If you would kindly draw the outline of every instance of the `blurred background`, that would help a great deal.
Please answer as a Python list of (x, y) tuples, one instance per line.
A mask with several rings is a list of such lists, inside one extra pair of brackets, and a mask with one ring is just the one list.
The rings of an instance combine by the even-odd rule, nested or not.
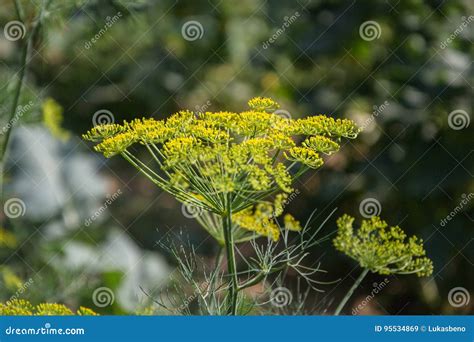
[[(171, 258), (157, 243), (166, 238), (188, 240), (210, 264), (217, 247), (195, 221), (183, 215), (180, 203), (154, 186), (121, 158), (104, 159), (79, 137), (98, 122), (120, 122), (137, 117), (163, 118), (185, 107), (194, 111), (245, 110), (247, 100), (255, 96), (271, 96), (294, 118), (319, 113), (356, 120), (364, 130), (358, 139), (347, 143), (339, 153), (329, 158), (324, 167), (302, 179), (297, 186), (300, 192), (286, 209), (303, 222), (316, 207), (316, 224), (320, 224), (335, 210), (322, 230), (326, 234), (336, 231), (335, 220), (345, 212), (359, 219), (374, 213), (424, 239), (428, 256), (434, 260), (435, 271), (431, 278), (369, 276), (347, 307), (346, 314), (474, 314), (474, 152), (473, 94), (474, 74), (474, 3), (470, 1), (286, 1), (214, 0), (172, 1), (166, 0), (14, 1), (0, 0), (0, 105), (2, 145), (9, 138), (8, 148), (1, 161), (4, 170), (0, 236), (0, 301), (16, 298), (87, 306), (103, 314), (139, 313), (150, 301), (146, 293), (158, 293), (169, 286), (176, 266)], [(326, 287), (307, 304), (308, 312), (319, 314), (330, 313), (361, 271), (354, 262), (335, 251), (329, 241), (314, 249), (312, 258), (328, 271), (320, 280), (342, 280)], [(97, 301), (98, 292), (105, 290), (105, 302)], [(25, 80), (17, 101), (18, 80)], [(26, 60), (22, 62), (26, 44), (30, 46)], [(381, 283), (385, 284), (375, 296), (370, 296)], [(290, 274), (287, 287), (295, 287)], [(6, 133), (11, 125), (11, 138)]]

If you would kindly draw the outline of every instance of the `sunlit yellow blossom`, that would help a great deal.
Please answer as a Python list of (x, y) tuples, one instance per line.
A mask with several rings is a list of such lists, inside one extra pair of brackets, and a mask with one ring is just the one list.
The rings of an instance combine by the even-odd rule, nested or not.
[(372, 217), (368, 220), (363, 220), (361, 226), (358, 230), (354, 231), (353, 224), (354, 218), (344, 215), (337, 220), (338, 232), (337, 236), (334, 240), (334, 244), (337, 249), (359, 262), (360, 266), (369, 270), (383, 275), (394, 274), (409, 274), (414, 273), (420, 276), (428, 276), (432, 274), (433, 268), (432, 262), (429, 258), (425, 257), (425, 252), (422, 241), (415, 236), (408, 238), (404, 231), (398, 226), (389, 227), (387, 223), (376, 216)]
[[(83, 138), (98, 143), (95, 149), (108, 157), (120, 154), (154, 183), (173, 195), (181, 202), (188, 203), (224, 218), (228, 214), (252, 210), (252, 219), (242, 213), (237, 216), (247, 228), (267, 236), (279, 236), (273, 219), (275, 210), (280, 215), (283, 210), (281, 205), (283, 194), (293, 192), (293, 183), (309, 168), (319, 168), (324, 162), (318, 153), (331, 154), (339, 148), (338, 142), (342, 137), (355, 138), (359, 130), (352, 121), (319, 116), (300, 119), (284, 118), (273, 113), (279, 106), (274, 100), (267, 98), (255, 98), (249, 101), (250, 109), (239, 113), (225, 111), (197, 113), (185, 110), (175, 113), (165, 120), (145, 119), (136, 119), (121, 125), (102, 125), (94, 127)], [(263, 207), (257, 207), (260, 202), (270, 203), (273, 199), (276, 207), (267, 216), (268, 223), (263, 221)], [(151, 158), (145, 160), (135, 147), (144, 148)]]
[(66, 141), (70, 137), (70, 133), (66, 130), (62, 128), (62, 124), (64, 120), (63, 115), (63, 108), (55, 100), (51, 98), (47, 98), (42, 105), (43, 117), (43, 121), (44, 125), (48, 128), (52, 135), (61, 140)]
[(339, 144), (328, 138), (324, 136), (312, 136), (305, 140), (302, 144), (303, 145), (316, 151), (319, 152), (329, 155), (334, 153), (338, 151), (340, 147)]
[(286, 214), (284, 217), (284, 225), (285, 229), (292, 231), (301, 231), (302, 228), (300, 222), (294, 218), (291, 214)]
[(235, 214), (233, 219), (234, 219), (236, 224), (245, 229), (256, 232), (257, 234), (268, 237), (275, 241), (279, 240), (280, 231), (274, 220), (272, 213), (274, 208), (268, 203), (259, 204), (252, 209), (247, 209)]
[(299, 162), (311, 168), (315, 169), (320, 167), (323, 163), (323, 159), (316, 152), (309, 148), (305, 147), (292, 147), (288, 152), (288, 154), (285, 153), (286, 158), (294, 161)]
[(261, 111), (273, 111), (279, 108), (280, 107), (278, 103), (277, 103), (273, 100), (269, 98), (260, 97), (256, 97), (248, 101), (248, 104), (250, 108)]
[(125, 131), (127, 132), (120, 133), (114, 136), (109, 137), (104, 140), (99, 144), (95, 146), (95, 150), (104, 154), (108, 158), (120, 153), (126, 150), (130, 145), (134, 143), (136, 138), (133, 132)]
[(17, 240), (15, 236), (15, 235), (8, 231), (3, 228), (0, 227), (0, 247), (15, 248), (17, 244)]
[[(29, 301), (21, 299), (13, 299), (4, 303), (0, 303), (0, 315), (6, 315), (10, 316), (23, 315), (28, 316), (35, 315), (39, 315), (43, 316), (48, 315), (74, 315), (74, 312), (63, 304), (51, 303), (42, 303), (36, 306), (32, 305)], [(75, 314), (80, 315), (98, 315), (93, 310), (84, 307), (80, 307)]]

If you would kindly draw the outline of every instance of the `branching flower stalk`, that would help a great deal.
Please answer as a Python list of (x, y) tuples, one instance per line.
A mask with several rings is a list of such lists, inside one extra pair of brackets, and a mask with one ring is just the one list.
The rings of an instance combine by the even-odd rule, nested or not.
[(408, 238), (405, 232), (399, 226), (393, 226), (389, 227), (387, 223), (376, 216), (372, 217), (367, 220), (363, 220), (360, 228), (354, 232), (353, 224), (354, 218), (347, 215), (344, 215), (337, 220), (338, 232), (334, 242), (336, 248), (358, 262), (363, 269), (360, 275), (339, 304), (334, 314), (338, 316), (355, 290), (369, 272), (377, 273), (381, 275), (400, 274), (415, 274), (420, 277), (425, 276), (430, 276), (433, 271), (433, 265), (431, 260), (425, 256), (426, 254), (423, 245), (423, 241), (415, 236)]
[[(197, 219), (225, 250), (227, 258), (228, 296), (228, 313), (234, 315), (237, 311), (237, 295), (242, 288), (239, 284), (235, 256), (236, 243), (252, 240), (259, 236), (265, 236), (274, 241), (279, 240), (280, 232), (276, 219), (283, 214), (284, 202), (293, 191), (293, 182), (310, 169), (317, 169), (323, 165), (321, 154), (329, 155), (339, 150), (341, 138), (355, 139), (360, 131), (352, 120), (336, 119), (321, 115), (297, 119), (286, 118), (273, 113), (280, 106), (270, 98), (255, 98), (249, 101), (249, 110), (239, 113), (225, 111), (197, 113), (185, 110), (177, 113), (164, 120), (138, 119), (121, 124), (107, 124), (95, 126), (83, 138), (97, 143), (94, 149), (109, 158), (119, 154), (156, 185), (171, 194), (184, 204), (201, 212)], [(285, 227), (297, 230), (296, 220), (290, 215), (285, 214)], [(137, 147), (143, 147), (152, 162), (145, 160)]]

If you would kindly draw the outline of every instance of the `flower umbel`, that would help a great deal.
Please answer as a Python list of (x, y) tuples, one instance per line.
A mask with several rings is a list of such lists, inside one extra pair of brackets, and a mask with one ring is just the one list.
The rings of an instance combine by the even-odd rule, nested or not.
[[(236, 214), (242, 228), (276, 239), (279, 235), (273, 221), (283, 210), (262, 211), (261, 200), (271, 197), (278, 198), (293, 191), (292, 183), (310, 168), (316, 169), (323, 165), (324, 161), (320, 154), (332, 154), (339, 149), (338, 141), (342, 138), (355, 138), (360, 130), (351, 120), (334, 119), (321, 115), (295, 120), (274, 115), (273, 111), (280, 106), (272, 99), (258, 97), (249, 101), (249, 110), (240, 113), (226, 112), (216, 112), (194, 113), (190, 111), (181, 111), (164, 120), (146, 119), (136, 119), (123, 125), (111, 124), (100, 125), (91, 129), (83, 138), (98, 143), (95, 147), (96, 151), (101, 152), (107, 157), (121, 155), (157, 185), (183, 202), (221, 216), (230, 212)], [(134, 144), (142, 145), (154, 160), (155, 166), (143, 162), (130, 148)], [(267, 211), (269, 224), (262, 218)]]
[(347, 215), (344, 215), (337, 220), (338, 232), (334, 244), (337, 249), (359, 262), (360, 266), (373, 272), (384, 275), (393, 274), (416, 274), (421, 277), (431, 275), (433, 270), (433, 265), (431, 260), (425, 256), (425, 252), (422, 240), (414, 236), (408, 238), (404, 231), (399, 226), (393, 226), (389, 227), (387, 223), (376, 216), (372, 217), (367, 220), (363, 220), (360, 228), (354, 232), (353, 224), (354, 218)]

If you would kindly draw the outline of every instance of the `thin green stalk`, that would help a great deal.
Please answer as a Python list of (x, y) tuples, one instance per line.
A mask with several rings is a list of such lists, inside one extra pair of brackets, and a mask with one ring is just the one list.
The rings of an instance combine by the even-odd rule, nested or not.
[(227, 209), (225, 214), (222, 218), (224, 234), (227, 262), (228, 275), (230, 278), (229, 284), (228, 299), (228, 315), (236, 315), (237, 309), (238, 281), (236, 266), (235, 251), (234, 249), (235, 245), (233, 236), (232, 231), (232, 219), (231, 202), (230, 193), (227, 196), (227, 204), (226, 202)]
[[(4, 196), (4, 165), (6, 161), (6, 153), (12, 130), (14, 118), (16, 113), (25, 77), (27, 66), (27, 62), (29, 51), (31, 48), (34, 39), (41, 25), (43, 14), (50, 2), (50, 0), (44, 1), (37, 20), (32, 27), (31, 31), (28, 35), (27, 41), (23, 45), (20, 60), (20, 67), (18, 81), (14, 93), (12, 105), (3, 143), (0, 150), (0, 202), (3, 202)], [(18, 0), (13, 1), (16, 12), (20, 21), (23, 22), (23, 18), (24, 16), (21, 4)]]
[(365, 278), (369, 271), (368, 269), (364, 269), (364, 270), (356, 280), (352, 287), (351, 287), (342, 300), (338, 306), (336, 310), (334, 316), (338, 316), (344, 307), (347, 302), (350, 298), (354, 292), (356, 288), (358, 288), (363, 279)]

